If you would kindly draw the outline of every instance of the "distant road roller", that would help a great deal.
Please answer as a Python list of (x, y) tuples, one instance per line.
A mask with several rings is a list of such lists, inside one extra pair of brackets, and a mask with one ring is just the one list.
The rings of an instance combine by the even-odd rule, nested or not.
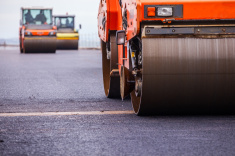
[(20, 52), (23, 53), (29, 53), (40, 52), (45, 53), (43, 52), (55, 53), (56, 49), (56, 37), (57, 29), (54, 25), (53, 27), (52, 16), (52, 8), (21, 8), (21, 16), (19, 32), (20, 48)]
[[(55, 15), (54, 18), (54, 25), (57, 26), (57, 49), (78, 49), (79, 47), (79, 35), (78, 30), (75, 30), (75, 15)], [(81, 28), (81, 25), (80, 26)]]
[[(138, 115), (193, 113), (217, 113), (228, 112), (234, 114), (235, 88), (235, 0), (164, 0), (101, 0), (100, 3), (98, 17), (98, 31), (101, 41), (103, 64), (104, 86), (105, 92), (108, 97), (118, 97), (118, 93), (123, 99), (130, 94), (134, 112)], [(121, 82), (113, 81), (117, 79)]]

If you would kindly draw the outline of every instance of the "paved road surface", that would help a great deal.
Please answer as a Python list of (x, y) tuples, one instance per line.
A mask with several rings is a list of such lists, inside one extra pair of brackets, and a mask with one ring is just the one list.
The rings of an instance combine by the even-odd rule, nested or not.
[(122, 101), (118, 99), (107, 99), (104, 95), (102, 86), (101, 61), (101, 52), (94, 50), (66, 51), (59, 51), (55, 54), (20, 54), (17, 48), (0, 48), (0, 156), (11, 155), (23, 156), (26, 155), (42, 156), (47, 155), (115, 155), (154, 155), (187, 155), (221, 155), (235, 155), (235, 116), (228, 115), (222, 116), (160, 116), (138, 117), (133, 114), (130, 99)]

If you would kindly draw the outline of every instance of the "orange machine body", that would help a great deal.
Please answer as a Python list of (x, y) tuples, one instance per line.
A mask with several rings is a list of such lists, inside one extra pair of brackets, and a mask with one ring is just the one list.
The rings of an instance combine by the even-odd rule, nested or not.
[[(54, 31), (50, 29), (42, 30), (37, 30), (27, 29), (27, 31), (32, 33), (33, 36), (48, 36), (50, 32)], [(56, 30), (55, 28), (54, 30)]]
[(56, 35), (56, 32), (57, 28), (55, 26), (51, 29), (38, 30), (36, 29), (28, 29), (24, 26), (23, 26), (19, 28), (20, 34), (20, 36), (19, 37), (21, 46), (24, 50), (24, 42), (26, 35), (26, 33), (31, 33), (32, 37), (48, 37), (50, 32), (55, 33), (52, 35)]
[[(158, 21), (162, 21), (162, 24), (170, 24), (172, 20), (178, 21), (203, 20), (234, 20), (235, 14), (235, 0), (181, 0), (177, 1), (173, 0), (154, 0), (156, 1), (150, 0), (122, 0), (122, 17), (125, 11), (126, 13), (127, 24), (126, 31), (126, 40), (129, 41), (134, 37), (141, 34), (141, 23), (146, 21), (153, 22)], [(150, 6), (163, 5), (163, 6), (182, 5), (182, 17), (172, 18), (173, 17), (164, 18), (160, 18), (146, 17), (146, 11), (145, 6), (152, 7)], [(119, 72), (122, 65), (123, 65), (129, 69), (129, 54), (127, 51), (127, 41), (125, 47), (125, 56), (127, 57), (123, 57), (123, 53), (122, 48), (119, 48), (118, 60), (119, 66)], [(168, 23), (164, 22), (166, 19), (170, 19)]]
[[(234, 19), (235, 11), (235, 0), (182, 0), (178, 1), (172, 0), (159, 0), (155, 1), (151, 0), (123, 0), (122, 3), (122, 10), (127, 10), (127, 17), (128, 25), (126, 33), (127, 31), (127, 40), (128, 40), (140, 33), (140, 23), (143, 21), (155, 21), (159, 20), (163, 21), (168, 18), (151, 18), (153, 17), (147, 18), (145, 16), (145, 11), (144, 6), (159, 5), (182, 5), (183, 7), (183, 16), (178, 18), (174, 18), (174, 20), (209, 20), (214, 19), (212, 20)], [(173, 17), (169, 17), (170, 20)]]
[(101, 39), (105, 42), (108, 41), (109, 33), (109, 31), (116, 30), (122, 30), (122, 23), (121, 8), (118, 0), (101, 0), (101, 2), (99, 6), (98, 19), (98, 34)]

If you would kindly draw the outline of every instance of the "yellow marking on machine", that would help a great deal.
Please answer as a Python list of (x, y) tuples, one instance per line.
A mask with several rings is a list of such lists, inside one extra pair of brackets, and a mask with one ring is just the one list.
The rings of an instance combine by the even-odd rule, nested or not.
[(72, 37), (74, 38), (70, 37), (68, 38), (56, 38), (59, 40), (78, 40), (78, 37)]
[(132, 52), (131, 56), (132, 58), (135, 57), (135, 52)]
[(78, 39), (79, 35), (78, 33), (57, 33), (57, 38), (70, 38), (77, 37)]

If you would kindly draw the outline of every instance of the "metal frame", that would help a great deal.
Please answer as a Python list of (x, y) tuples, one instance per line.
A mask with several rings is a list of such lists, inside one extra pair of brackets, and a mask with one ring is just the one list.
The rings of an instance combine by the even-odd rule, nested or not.
[(145, 34), (148, 35), (161, 35), (166, 34), (164, 35), (179, 34), (195, 34), (193, 35), (202, 34), (209, 34), (207, 35), (214, 34), (227, 34), (227, 35), (231, 34), (235, 34), (235, 27), (233, 26), (230, 27), (226, 26), (216, 26), (212, 27), (210, 26), (206, 27), (200, 26), (202, 27), (169, 27), (171, 28), (163, 27), (145, 27)]

